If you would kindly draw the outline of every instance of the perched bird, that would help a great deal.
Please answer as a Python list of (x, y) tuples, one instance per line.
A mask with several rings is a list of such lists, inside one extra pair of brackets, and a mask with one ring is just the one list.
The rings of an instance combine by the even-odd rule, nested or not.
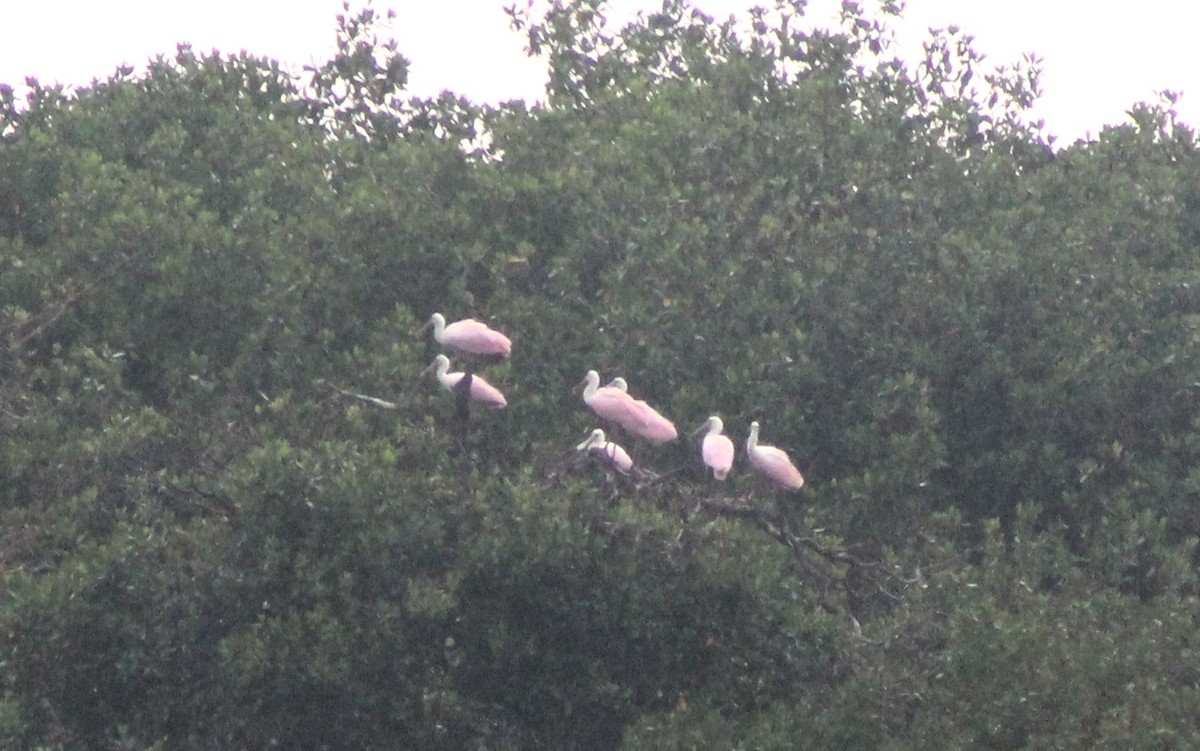
[(598, 371), (590, 370), (581, 384), (584, 388), (583, 397), (586, 404), (600, 417), (617, 424), (633, 434), (651, 441), (667, 441), (674, 440), (679, 436), (672, 422), (664, 417), (642, 400), (633, 399), (629, 394), (611, 385), (600, 387)]
[(605, 433), (602, 429), (594, 429), (586, 441), (578, 445), (576, 449), (582, 451), (587, 451), (590, 456), (602, 462), (607, 466), (622, 472), (629, 472), (633, 467), (633, 462), (630, 456), (622, 447), (615, 443), (607, 440)]
[(599, 375), (597, 371), (589, 370), (580, 386), (583, 387), (583, 400), (597, 415), (604, 419), (618, 424), (622, 424), (631, 419), (634, 411), (633, 402), (626, 392), (611, 385), (600, 387), (599, 382)]
[(783, 450), (770, 446), (758, 445), (759, 423), (755, 420), (751, 425), (746, 447), (751, 464), (761, 473), (774, 483), (787, 490), (798, 490), (804, 485), (804, 478)]
[(719, 416), (713, 415), (706, 422), (697, 432), (707, 431), (701, 445), (701, 454), (704, 464), (712, 470), (714, 478), (718, 480), (725, 480), (732, 466), (735, 451), (733, 443), (723, 432), (723, 422)]
[[(506, 399), (500, 391), (484, 380), (481, 376), (460, 372), (449, 372), (450, 362), (448, 357), (440, 353), (422, 374), (427, 373), (432, 370), (436, 370), (436, 377), (443, 386), (460, 397), (488, 408), (503, 408), (506, 404)], [(461, 393), (460, 384), (467, 390), (466, 394)], [(471, 379), (464, 384), (463, 378)]]
[(467, 354), (506, 357), (511, 353), (511, 339), (475, 319), (466, 319), (447, 324), (442, 313), (433, 313), (427, 323), (419, 328), (420, 333), (432, 326), (435, 340), (441, 345)]

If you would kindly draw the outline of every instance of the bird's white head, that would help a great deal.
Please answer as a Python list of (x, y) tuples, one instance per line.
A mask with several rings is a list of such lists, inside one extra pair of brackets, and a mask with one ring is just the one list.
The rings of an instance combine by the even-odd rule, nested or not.
[(760, 426), (758, 421), (754, 421), (751, 423), (749, 435), (747, 441), (747, 450), (751, 452), (756, 448), (758, 439), (759, 430)]
[(599, 386), (600, 377), (596, 370), (589, 370), (583, 380), (577, 385), (573, 391), (583, 390), (584, 398), (586, 401), (595, 393)]
[(443, 376), (448, 372), (450, 365), (450, 360), (445, 354), (438, 354), (430, 364), (422, 373), (422, 375), (428, 374), (429, 372), (436, 371), (439, 376)]
[(412, 329), (410, 333), (414, 336), (423, 336), (428, 329), (433, 328), (437, 331), (440, 326), (443, 330), (445, 326), (445, 318), (439, 313), (434, 313), (428, 320)]
[(622, 377), (619, 376), (612, 379), (607, 385), (607, 387), (616, 389), (622, 392), (628, 392), (628, 385), (626, 380)]
[(703, 433), (713, 433), (720, 434), (723, 430), (723, 422), (720, 417), (716, 415), (712, 415), (697, 429), (691, 435), (697, 436)]
[(597, 428), (593, 430), (589, 438), (577, 446), (575, 450), (585, 450), (597, 446), (603, 446), (607, 441), (605, 433), (602, 429)]

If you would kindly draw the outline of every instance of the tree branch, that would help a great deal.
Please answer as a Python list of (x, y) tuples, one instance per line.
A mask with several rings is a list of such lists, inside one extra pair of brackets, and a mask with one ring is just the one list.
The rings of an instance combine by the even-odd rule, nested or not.
[(398, 409), (398, 404), (372, 396), (349, 391), (321, 379), (320, 381), (335, 391), (343, 395), (358, 399), (386, 409)]

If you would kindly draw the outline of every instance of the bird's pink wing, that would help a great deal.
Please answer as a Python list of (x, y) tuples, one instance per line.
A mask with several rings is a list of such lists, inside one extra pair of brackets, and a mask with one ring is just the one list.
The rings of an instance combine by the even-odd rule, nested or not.
[(702, 457), (705, 464), (713, 469), (716, 479), (725, 479), (732, 466), (734, 455), (734, 447), (732, 441), (726, 436), (719, 434), (709, 434), (704, 439), (702, 445)]
[(643, 400), (631, 400), (632, 404), (630, 423), (624, 425), (627, 429), (642, 437), (652, 441), (669, 441), (674, 440), (679, 436), (673, 423), (651, 407)]
[(790, 489), (799, 489), (804, 483), (804, 478), (798, 469), (794, 466), (785, 452), (777, 448), (768, 446), (758, 446), (751, 456), (752, 461), (761, 472), (777, 484)]
[(609, 421), (624, 425), (631, 419), (634, 412), (632, 400), (627, 394), (611, 387), (600, 387), (587, 402), (588, 406), (599, 416)]
[(622, 447), (615, 443), (611, 442), (607, 442), (598, 446), (593, 446), (590, 450), (591, 454), (607, 464), (623, 472), (629, 472), (633, 465), (633, 462), (630, 456)]
[(496, 388), (477, 375), (473, 375), (473, 379), (471, 385), (471, 399), (480, 403), (488, 407), (495, 407), (497, 408), (506, 406), (506, 400), (502, 393)]
[(511, 342), (507, 337), (475, 319), (466, 319), (449, 324), (445, 329), (443, 340), (447, 345), (465, 352), (476, 354), (497, 354), (508, 355), (511, 350)]

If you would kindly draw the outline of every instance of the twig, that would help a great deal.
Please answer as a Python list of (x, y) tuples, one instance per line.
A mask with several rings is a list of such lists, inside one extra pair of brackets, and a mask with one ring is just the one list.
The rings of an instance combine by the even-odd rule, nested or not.
[(772, 514), (763, 509), (752, 507), (744, 502), (733, 504), (703, 498), (700, 503), (705, 509), (722, 516), (751, 519), (780, 542), (797, 551), (803, 547), (832, 563), (868, 567), (872, 565), (861, 561), (843, 550), (829, 548), (819, 544), (814, 538), (797, 536), (791, 530), (782, 514)]
[(375, 397), (346, 390), (326, 381), (325, 383), (332, 389), (340, 394), (364, 401), (386, 409), (398, 409), (398, 404)]

